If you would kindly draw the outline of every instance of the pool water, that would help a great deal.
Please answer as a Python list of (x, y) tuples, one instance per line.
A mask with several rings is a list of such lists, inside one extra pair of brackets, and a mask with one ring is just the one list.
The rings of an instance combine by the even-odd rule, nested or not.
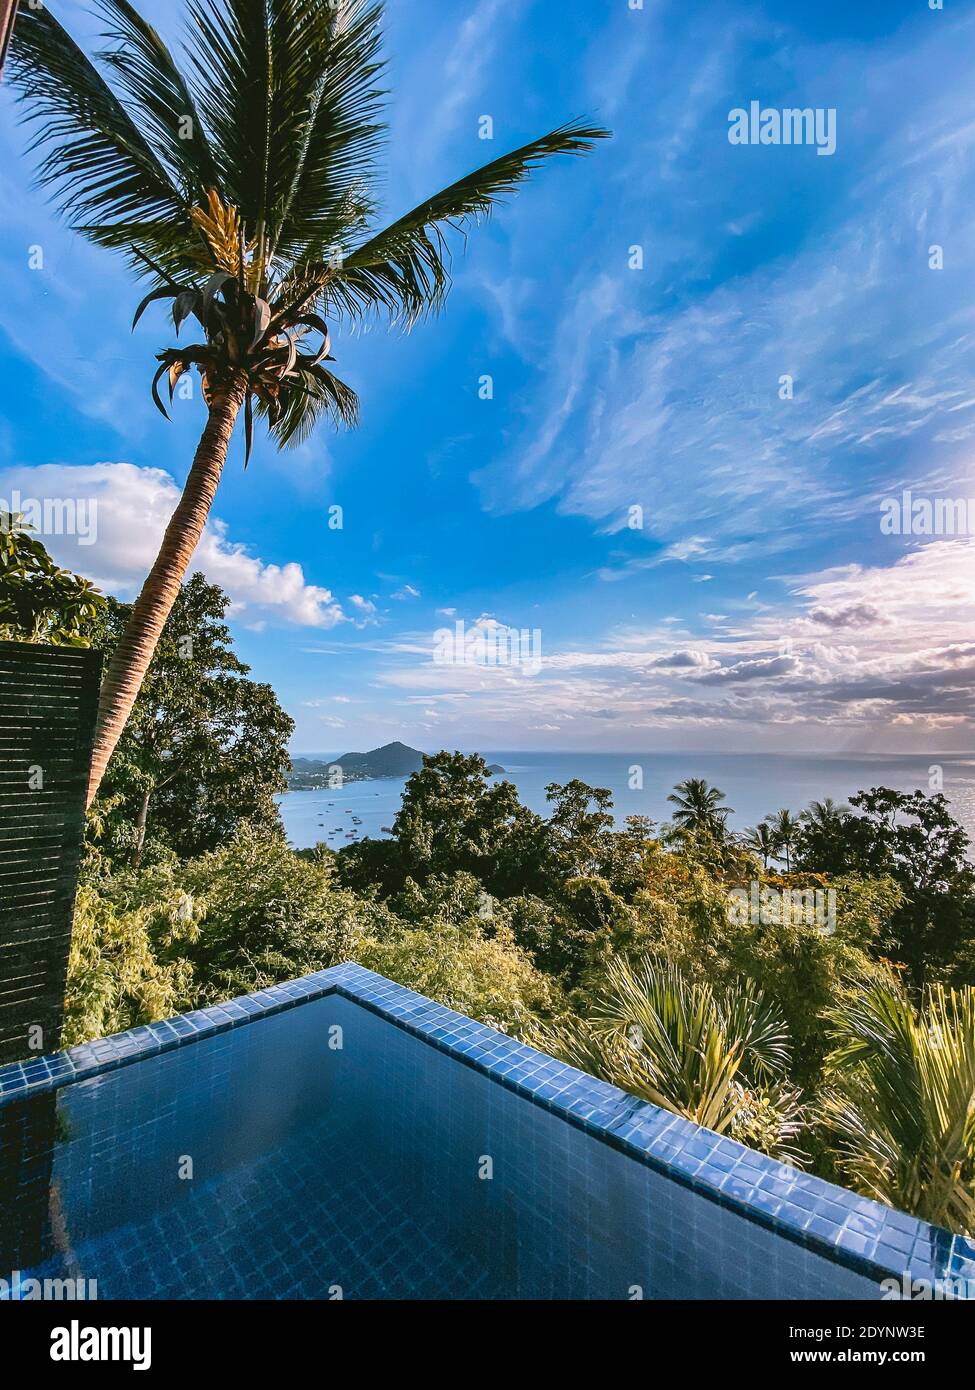
[(770, 1298), (877, 1297), (876, 1284), (676, 1183), (346, 997), (333, 994), (44, 1095), (0, 1107), (0, 1272), (21, 1270), (23, 1277), (97, 1280), (97, 1298), (503, 1299)]

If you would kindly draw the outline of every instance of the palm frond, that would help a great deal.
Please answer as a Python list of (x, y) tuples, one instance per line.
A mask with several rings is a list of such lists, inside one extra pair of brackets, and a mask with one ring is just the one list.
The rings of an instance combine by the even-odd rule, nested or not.
[(386, 126), (382, 117), (384, 93), (376, 84), (385, 64), (380, 60), (382, 6), (364, 1), (346, 5), (340, 25), (332, 12), (327, 34), (316, 29), (330, 13), (324, 7), (314, 6), (316, 30), (305, 47), (306, 66), (295, 74), (294, 83), (301, 95), (294, 105), (297, 131), (290, 148), (290, 177), (283, 201), (274, 208), (268, 255), (302, 263), (326, 257), (330, 247), (347, 244), (363, 232), (374, 212), (373, 183), (376, 159), (384, 141)]
[(635, 969), (623, 957), (613, 960), (587, 1020), (572, 1019), (535, 1030), (531, 1042), (643, 1099), (720, 1133), (725, 1133), (797, 1162), (801, 1156), (791, 1145), (800, 1127), (799, 1094), (782, 1079), (789, 1062), (788, 1032), (776, 1009), (747, 980), (719, 994), (708, 986), (690, 983), (673, 964), (651, 958)]
[[(145, 136), (93, 64), (46, 8), (20, 7), (10, 57), (9, 78), (27, 105), (24, 119), (34, 128), (29, 149), (41, 155), (36, 177), (40, 185), (52, 189), (57, 207), (72, 225), (97, 243), (118, 236), (120, 245), (128, 247), (121, 229), (124, 224), (139, 224), (136, 242), (151, 254), (165, 255), (172, 243), (172, 227), (187, 224), (183, 198)], [(98, 225), (85, 225), (94, 218)]]
[(824, 1101), (823, 1120), (838, 1146), (840, 1169), (857, 1189), (872, 1197), (962, 1234), (975, 1235), (975, 989), (951, 990), (936, 984), (926, 995), (917, 1011), (893, 977), (876, 983), (832, 1015), (834, 1049), (827, 1061), (835, 1080)]
[(463, 231), (466, 226), (483, 218), (547, 159), (560, 154), (580, 155), (590, 150), (596, 140), (609, 136), (607, 130), (573, 122), (504, 155), (445, 188), (372, 237), (335, 264), (323, 262), (309, 265), (295, 277), (296, 298), (320, 292), (325, 312), (360, 317), (378, 307), (409, 323), (441, 306), (450, 287), (448, 229)]
[(207, 133), (185, 81), (164, 41), (126, 0), (96, 0), (108, 26), (102, 36), (115, 45), (97, 55), (112, 72), (120, 91), (125, 93), (141, 115), (140, 127), (181, 187), (185, 202), (199, 202), (207, 189), (219, 188), (219, 179)]
[[(356, 393), (326, 368), (305, 362), (296, 367), (294, 376), (289, 378), (283, 388), (280, 403), (280, 413), (269, 427), (280, 448), (304, 442), (322, 417), (328, 415), (337, 426), (353, 428), (358, 424), (359, 400)], [(261, 402), (257, 408), (265, 417), (271, 413), (265, 403)]]
[(224, 196), (239, 209), (242, 219), (258, 241), (258, 255), (263, 265), (277, 256), (292, 256), (338, 231), (338, 213), (352, 178), (365, 176), (382, 128), (376, 119), (382, 94), (374, 88), (382, 6), (351, 0), (341, 8), (315, 0), (189, 0), (194, 40), (189, 57), (196, 103), (210, 131)]

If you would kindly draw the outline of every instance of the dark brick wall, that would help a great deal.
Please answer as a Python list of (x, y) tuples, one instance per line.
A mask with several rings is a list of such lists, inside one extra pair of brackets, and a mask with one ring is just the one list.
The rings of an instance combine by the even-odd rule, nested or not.
[(101, 664), (99, 652), (0, 641), (0, 1063), (55, 1050), (59, 1045), (72, 916), (83, 833), (85, 796)]

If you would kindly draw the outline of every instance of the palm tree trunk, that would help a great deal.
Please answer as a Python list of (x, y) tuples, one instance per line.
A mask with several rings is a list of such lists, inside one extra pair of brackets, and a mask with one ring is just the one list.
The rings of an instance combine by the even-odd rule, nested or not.
[(246, 393), (246, 378), (239, 374), (212, 396), (207, 422), (179, 503), (170, 520), (158, 556), (148, 576), (102, 682), (86, 804), (90, 806), (130, 714), (155, 651), (160, 636), (203, 531), (225, 463), (234, 426)]

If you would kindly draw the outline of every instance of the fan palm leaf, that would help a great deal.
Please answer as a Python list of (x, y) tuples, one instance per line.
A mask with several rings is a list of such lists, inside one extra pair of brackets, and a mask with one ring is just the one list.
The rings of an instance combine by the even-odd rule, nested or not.
[(824, 1102), (823, 1120), (839, 1145), (841, 1169), (856, 1188), (873, 1198), (963, 1234), (975, 1235), (975, 989), (952, 990), (939, 984), (928, 990), (918, 1011), (892, 977), (879, 981), (831, 1016), (835, 1048), (826, 1062), (836, 1078)]
[(538, 1029), (532, 1038), (541, 1047), (651, 1103), (685, 1117), (713, 1131), (752, 1141), (754, 1114), (761, 1108), (772, 1116), (770, 1150), (783, 1157), (797, 1157), (790, 1144), (799, 1128), (798, 1094), (783, 1081), (791, 1057), (786, 1027), (776, 1008), (747, 980), (723, 991), (689, 982), (673, 964), (649, 958), (636, 968), (623, 958), (613, 960), (587, 1018)]

